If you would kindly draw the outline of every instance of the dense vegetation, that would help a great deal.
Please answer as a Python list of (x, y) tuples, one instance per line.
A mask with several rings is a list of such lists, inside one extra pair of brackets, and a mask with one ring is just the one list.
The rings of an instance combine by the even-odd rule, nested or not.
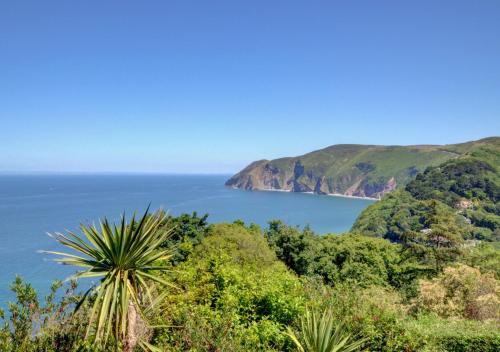
[(208, 224), (207, 215), (187, 214), (175, 217), (159, 212), (113, 226), (104, 221), (99, 228), (82, 226), (86, 240), (76, 233), (55, 236), (61, 243), (80, 252), (84, 259), (65, 254), (65, 263), (84, 266), (87, 271), (79, 276), (98, 276), (103, 279), (83, 296), (75, 283), (54, 283), (51, 293), (41, 301), (30, 285), (17, 278), (11, 286), (16, 298), (0, 316), (0, 352), (79, 351), (98, 352), (122, 350), (185, 351), (500, 351), (500, 282), (498, 150), (488, 143), (479, 146), (463, 145), (453, 147), (449, 152), (465, 154), (418, 174), (406, 187), (389, 194), (363, 212), (348, 234), (319, 236), (308, 228), (291, 227), (278, 220), (271, 221), (266, 229), (239, 221), (233, 223)]
[(395, 242), (420, 242), (430, 241), (434, 238), (446, 238), (448, 246), (464, 245), (460, 242), (471, 240), (478, 240), (492, 242), (500, 242), (500, 180), (498, 168), (500, 164), (500, 146), (496, 143), (487, 148), (483, 146), (462, 157), (448, 161), (438, 167), (431, 167), (420, 174), (403, 189), (389, 194), (381, 201), (367, 208), (359, 217), (351, 230), (366, 235), (385, 238)]
[[(292, 351), (296, 348), (289, 331), (301, 341), (306, 342), (301, 324), (307, 315), (306, 311), (328, 312), (335, 324), (342, 322), (342, 336), (350, 336), (351, 342), (362, 341), (362, 350), (393, 351), (495, 351), (500, 348), (499, 311), (500, 288), (498, 278), (499, 252), (492, 247), (478, 253), (478, 247), (465, 249), (460, 258), (461, 264), (451, 262), (437, 274), (418, 253), (405, 250), (404, 246), (381, 239), (353, 234), (318, 236), (309, 229), (298, 229), (273, 220), (265, 231), (254, 225), (246, 226), (242, 223), (208, 225), (205, 218), (193, 214), (164, 220), (163, 227), (177, 222), (176, 238), (164, 243), (168, 247), (184, 248), (182, 258), (167, 260), (173, 271), (161, 275), (174, 285), (162, 288), (158, 295), (162, 301), (148, 312), (152, 320), (149, 327), (142, 325), (140, 335), (148, 341), (148, 346), (165, 351)], [(60, 300), (55, 300), (55, 293), (47, 297), (45, 304), (40, 303), (33, 289), (18, 278), (12, 287), (18, 301), (10, 305), (6, 320), (0, 332), (0, 351), (104, 351), (113, 349), (113, 338), (106, 347), (98, 348), (92, 333), (85, 338), (86, 324), (93, 302), (89, 301), (73, 316), (73, 310), (80, 297), (75, 292), (76, 286), (70, 286)]]

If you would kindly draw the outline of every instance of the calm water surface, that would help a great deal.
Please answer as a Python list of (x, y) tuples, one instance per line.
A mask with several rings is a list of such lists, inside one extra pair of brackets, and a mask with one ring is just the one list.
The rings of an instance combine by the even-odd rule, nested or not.
[(326, 196), (279, 192), (252, 192), (227, 188), (223, 186), (228, 175), (51, 175), (0, 176), (0, 306), (4, 306), (6, 301), (12, 297), (7, 288), (18, 273), (43, 294), (47, 293), (51, 280), (67, 278), (75, 269), (48, 261), (48, 256), (36, 252), (41, 249), (51, 250), (60, 248), (46, 233), (68, 229), (76, 231), (80, 222), (88, 223), (104, 216), (117, 220), (122, 212), (144, 211), (149, 203), (155, 209), (162, 207), (174, 215), (186, 212), (208, 213), (210, 222), (242, 220), (265, 226), (270, 219), (280, 219), (289, 224), (302, 226), (309, 224), (317, 233), (340, 232), (348, 230), (358, 215), (372, 201)]

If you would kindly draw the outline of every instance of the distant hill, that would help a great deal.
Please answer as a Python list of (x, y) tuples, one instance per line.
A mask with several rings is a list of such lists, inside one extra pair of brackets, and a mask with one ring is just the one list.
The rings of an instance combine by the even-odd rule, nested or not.
[(251, 190), (282, 190), (294, 192), (312, 192), (320, 194), (337, 194), (341, 195), (380, 198), (385, 194), (409, 183), (419, 173), (424, 171), (427, 167), (439, 165), (447, 161), (483, 148), (498, 148), (500, 141), (500, 137), (492, 137), (477, 141), (448, 145), (381, 146), (374, 145), (341, 144), (332, 146), (300, 156), (283, 158), (272, 160), (261, 160), (253, 162), (226, 182), (227, 186)]
[(386, 196), (380, 201), (366, 208), (353, 225), (352, 231), (366, 235), (385, 238), (397, 242), (412, 241), (418, 243), (428, 241), (429, 235), (439, 231), (439, 227), (446, 229), (446, 233), (456, 232), (457, 237), (463, 240), (472, 239), (496, 242), (500, 241), (500, 138), (483, 140), (479, 143), (458, 145), (452, 150), (463, 153), (459, 157), (449, 160), (438, 166), (428, 167), (424, 172), (419, 174), (402, 189)]

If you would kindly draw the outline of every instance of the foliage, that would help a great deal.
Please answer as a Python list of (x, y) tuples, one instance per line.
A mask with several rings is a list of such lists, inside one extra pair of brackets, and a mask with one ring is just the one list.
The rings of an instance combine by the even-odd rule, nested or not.
[(181, 262), (185, 261), (188, 256), (196, 245), (198, 245), (207, 235), (210, 231), (211, 225), (207, 222), (208, 214), (201, 216), (198, 215), (196, 211), (191, 214), (182, 214), (176, 217), (170, 215), (166, 216), (159, 227), (159, 231), (166, 231), (168, 236), (161, 246), (163, 248), (168, 248), (173, 250), (170, 260), (173, 265), (177, 265)]
[(330, 285), (341, 283), (350, 283), (365, 287), (373, 285), (391, 286), (399, 288), (408, 288), (412, 286), (414, 281), (425, 268), (421, 268), (412, 258), (408, 258), (402, 254), (403, 247), (385, 240), (352, 234), (318, 236), (308, 228), (301, 230), (295, 227), (288, 226), (279, 221), (271, 221), (265, 235), (270, 245), (275, 251), (278, 257), (291, 269), (300, 275), (317, 276)]
[(498, 328), (498, 323), (480, 321), (456, 319), (446, 319), (438, 317), (434, 315), (424, 315), (413, 319), (407, 319), (402, 322), (402, 326), (412, 338), (415, 341), (419, 344), (417, 351), (430, 352), (440, 351), (459, 352), (495, 352), (500, 350), (500, 334)]
[(408, 231), (402, 236), (401, 241), (406, 253), (428, 267), (428, 270), (437, 273), (447, 264), (456, 261), (463, 253), (463, 245), (464, 241), (461, 232), (462, 228), (458, 225), (454, 218), (449, 216), (445, 207), (437, 201), (429, 201), (428, 211), (426, 215), (425, 229), (418, 231)]
[(209, 235), (193, 251), (188, 260), (178, 266), (174, 274), (174, 282), (180, 291), (172, 291), (167, 298), (164, 324), (173, 327), (157, 333), (156, 342), (166, 350), (194, 350), (198, 351), (213, 350), (247, 351), (252, 350), (285, 350), (290, 348), (291, 342), (283, 334), (286, 325), (291, 324), (302, 311), (306, 299), (300, 281), (281, 264), (267, 245), (261, 233), (255, 229), (246, 228), (240, 224), (218, 224), (213, 226)]
[(310, 267), (313, 255), (320, 252), (318, 237), (306, 226), (302, 232), (299, 228), (285, 225), (284, 223), (278, 220), (269, 221), (269, 229), (264, 233), (269, 244), (275, 251), (278, 258), (284, 262), (287, 266), (298, 274), (302, 275), (310, 272)]
[(364, 349), (371, 351), (418, 351), (419, 343), (404, 329), (403, 322), (407, 314), (400, 297), (393, 289), (376, 286), (365, 288), (350, 284), (340, 284), (332, 288), (327, 287), (313, 289), (311, 295), (311, 301), (316, 302), (320, 309), (331, 308), (334, 319), (344, 322), (346, 328), (352, 335), (365, 338)]
[(342, 323), (335, 324), (332, 312), (330, 310), (326, 310), (319, 315), (314, 311), (307, 310), (305, 314), (301, 319), (301, 324), (300, 337), (298, 337), (292, 329), (288, 328), (288, 334), (301, 352), (349, 352), (359, 350), (365, 340), (357, 340), (352, 342), (351, 336), (344, 328)]
[[(498, 172), (498, 164), (489, 164), (500, 160), (500, 151), (496, 149), (488, 150), (483, 149), (475, 149), (474, 156), (467, 155), (448, 161), (441, 165), (428, 168), (425, 172), (421, 173), (402, 190), (393, 193), (386, 196), (379, 202), (370, 206), (362, 213), (353, 226), (352, 231), (359, 232), (368, 235), (387, 238), (392, 241), (401, 241), (402, 236), (410, 232), (416, 233), (426, 229), (437, 220), (448, 219), (446, 226), (453, 222), (460, 236), (464, 239), (474, 238), (479, 240), (494, 241), (500, 240), (500, 178)], [(433, 212), (438, 207), (441, 214), (437, 219)]]
[(470, 266), (479, 268), (483, 272), (493, 272), (498, 280), (500, 277), (500, 251), (491, 244), (489, 243), (481, 243), (477, 245), (472, 247), (466, 251), (463, 260), (463, 262)]
[(57, 281), (52, 284), (50, 294), (45, 297), (44, 301), (40, 302), (37, 294), (30, 284), (24, 283), (20, 277), (16, 278), (10, 289), (15, 293), (16, 301), (8, 303), (8, 313), (7, 317), (0, 309), (0, 317), (3, 321), (0, 325), (0, 352), (30, 352), (34, 351), (55, 352), (69, 352), (78, 351), (87, 352), (98, 351), (91, 346), (92, 339), (84, 340), (85, 331), (83, 321), (86, 307), (82, 308), (79, 314), (73, 315), (72, 311), (79, 298), (75, 293), (77, 286), (73, 280), (64, 290), (61, 298), (56, 300), (59, 290), (63, 288), (62, 283)]
[(477, 320), (495, 319), (500, 321), (500, 282), (494, 278), (492, 273), (482, 274), (478, 269), (463, 265), (445, 268), (442, 274), (431, 280), (424, 280), (420, 281), (419, 295), (414, 302), (414, 309), (421, 311), (428, 311), (433, 312), (443, 317), (459, 317)]
[[(484, 245), (470, 248), (463, 247), (454, 223), (440, 212), (446, 206), (436, 202), (434, 209), (428, 216), (430, 228), (438, 238), (432, 238), (432, 232), (419, 233), (419, 237), (404, 236), (401, 244), (391, 244), (385, 240), (350, 234), (317, 236), (307, 228), (302, 231), (274, 220), (266, 233), (266, 237), (280, 259), (304, 277), (315, 282), (315, 278), (321, 279), (311, 288), (307, 289), (310, 304), (314, 302), (317, 309), (331, 307), (335, 318), (346, 323), (346, 328), (354, 334), (368, 339), (365, 347), (369, 350), (386, 351), (403, 350), (407, 351), (434, 350), (453, 351), (466, 350), (472, 346), (486, 346), (485, 351), (494, 350), (499, 336), (486, 327), (486, 332), (479, 330), (474, 334), (438, 330), (427, 340), (422, 338), (423, 329), (420, 322), (427, 320), (413, 317), (407, 311), (415, 307), (404, 303), (407, 297), (415, 296), (418, 290), (417, 279), (432, 277), (441, 271), (435, 268), (459, 260), (472, 261), (486, 272), (499, 269), (495, 259), (499, 252), (490, 245), (488, 253), (480, 252)], [(462, 319), (474, 318), (473, 309), (476, 318), (490, 317), (495, 301), (481, 297), (469, 308), (472, 315), (464, 315)], [(456, 323), (457, 328), (466, 329), (467, 319), (461, 323)], [(446, 245), (447, 238), (455, 242), (453, 246)], [(485, 289), (489, 285), (482, 285), (481, 290)], [(419, 297), (412, 302), (417, 302), (423, 298)], [(322, 283), (335, 286), (330, 288)], [(491, 274), (485, 274), (487, 278), (491, 278)], [(446, 322), (438, 321), (442, 326)], [(478, 279), (479, 283), (486, 281)]]
[[(157, 279), (170, 285), (155, 285), (150, 294), (157, 299), (148, 306), (140, 299), (140, 320), (151, 322), (151, 330), (145, 331), (149, 348), (164, 351), (291, 351), (295, 349), (293, 338), (285, 333), (293, 330), (295, 339), (305, 348), (305, 330), (334, 330), (334, 322), (342, 322), (342, 336), (351, 335), (354, 341), (364, 340), (363, 349), (373, 351), (497, 351), (500, 346), (498, 277), (500, 254), (494, 243), (463, 242), (454, 220), (446, 218), (448, 206), (436, 200), (423, 200), (431, 207), (423, 224), (429, 231), (405, 234), (398, 243), (359, 234), (317, 236), (308, 228), (301, 229), (273, 221), (265, 232), (255, 225), (246, 226), (242, 221), (226, 224), (207, 225), (206, 218), (193, 214), (163, 220), (164, 213), (146, 217), (145, 221), (158, 221), (159, 225), (155, 232), (158, 248), (152, 255), (161, 255), (171, 247), (189, 249), (178, 253), (178, 259), (167, 258), (158, 262), (160, 268), (170, 267), (172, 272), (152, 271)], [(74, 294), (74, 286), (57, 302), (55, 291), (60, 284), (54, 286), (44, 305), (40, 304), (33, 289), (19, 279), (14, 286), (18, 302), (10, 305), (10, 313), (0, 328), (0, 350), (8, 352), (74, 352), (78, 351), (97, 352), (126, 347), (113, 340), (104, 349), (96, 343), (96, 324), (88, 323), (99, 300), (97, 292), (89, 293), (79, 310), (72, 313), (82, 297)], [(447, 248), (445, 239), (457, 241), (454, 247), (461, 253), (439, 259), (440, 266), (449, 265), (442, 270), (436, 270), (437, 248)], [(123, 227), (132, 232), (141, 230), (140, 221), (106, 230), (110, 233)], [(327, 312), (321, 329), (319, 316), (304, 314), (306, 306), (313, 312)], [(176, 223), (174, 239), (165, 240), (169, 229)], [(93, 325), (86, 337), (87, 325)], [(146, 298), (143, 290), (138, 296)]]
[(473, 237), (482, 240), (496, 241), (500, 241), (500, 218), (498, 209), (498, 204), (490, 208), (488, 204), (483, 204), (483, 207), (478, 206), (474, 209), (467, 209), (464, 213), (465, 215), (471, 222), (475, 227), (475, 233)]
[(360, 215), (352, 227), (351, 231), (368, 236), (381, 237), (394, 242), (402, 242), (406, 234), (410, 232), (424, 232), (432, 227), (445, 226), (452, 226), (453, 234), (464, 239), (471, 237), (471, 229), (464, 217), (456, 213), (453, 209), (439, 201), (435, 200), (427, 200), (423, 201), (414, 199), (410, 193), (401, 190), (388, 194), (380, 201), (366, 208)]
[(158, 272), (165, 271), (170, 267), (160, 262), (170, 258), (170, 251), (166, 249), (160, 249), (160, 245), (164, 242), (168, 235), (168, 231), (157, 231), (159, 226), (164, 219), (164, 215), (160, 213), (149, 216), (146, 212), (140, 220), (136, 220), (134, 215), (128, 224), (123, 216), (119, 225), (110, 225), (106, 218), (100, 222), (100, 230), (94, 225), (90, 226), (80, 225), (84, 237), (70, 232), (66, 234), (56, 233), (55, 239), (62, 244), (70, 249), (73, 253), (66, 253), (50, 251), (46, 253), (63, 256), (56, 261), (66, 264), (82, 267), (87, 270), (75, 274), (74, 278), (102, 277), (98, 285), (89, 289), (83, 297), (81, 303), (92, 300), (92, 305), (87, 332), (88, 337), (92, 331), (95, 336), (96, 342), (105, 345), (110, 340), (109, 336), (112, 332), (115, 341), (122, 341), (126, 350), (131, 350), (137, 343), (136, 329), (141, 323), (136, 316), (140, 313), (144, 319), (143, 309), (154, 302), (152, 286), (152, 282), (168, 286), (168, 282), (159, 276)]
[(321, 248), (313, 260), (311, 265), (313, 274), (318, 275), (324, 279), (326, 283), (334, 284), (339, 283), (346, 283), (355, 284), (362, 287), (367, 287), (373, 285), (391, 285), (398, 286), (406, 275), (408, 265), (401, 262), (400, 251), (401, 247), (383, 240), (350, 234), (338, 235), (329, 235), (322, 237), (317, 237), (321, 244)]
[(368, 351), (426, 351), (430, 352), (441, 351), (455, 352), (460, 351), (497, 351), (500, 340), (500, 334), (498, 330), (498, 324), (490, 321), (478, 321), (454, 318), (454, 319), (441, 318), (435, 315), (420, 315), (414, 316), (407, 311), (411, 308), (403, 303), (399, 294), (394, 290), (375, 286), (363, 289), (352, 285), (340, 285), (332, 288), (315, 286), (308, 289), (310, 295), (310, 302), (314, 302), (316, 309), (330, 308), (335, 319), (343, 321), (347, 330), (355, 336), (361, 336), (366, 339), (364, 349)]
[(438, 167), (428, 168), (424, 173), (417, 175), (416, 179), (406, 186), (406, 190), (416, 199), (435, 199), (441, 201), (454, 208), (467, 217), (472, 224), (476, 227), (474, 237), (478, 239), (498, 241), (500, 237), (500, 214), (499, 210), (500, 192), (500, 178), (498, 172), (498, 164), (490, 164), (486, 161), (496, 160), (500, 158), (500, 152), (495, 149), (487, 152), (483, 150), (480, 154), (476, 152), (476, 157), (465, 157), (449, 161)]
[(500, 189), (497, 176), (494, 167), (483, 161), (472, 157), (465, 157), (449, 161), (437, 167), (429, 167), (425, 172), (420, 174), (406, 186), (406, 190), (414, 197), (421, 200), (426, 199), (438, 199), (452, 207), (456, 207), (462, 198), (473, 199), (488, 200), (494, 203), (500, 201)]

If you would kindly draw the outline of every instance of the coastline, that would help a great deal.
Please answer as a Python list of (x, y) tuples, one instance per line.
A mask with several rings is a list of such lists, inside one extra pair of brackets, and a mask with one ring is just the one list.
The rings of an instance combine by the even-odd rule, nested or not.
[[(375, 201), (379, 201), (381, 199), (377, 198), (369, 197), (358, 196), (346, 195), (338, 193), (327, 193), (321, 194), (313, 192), (293, 192), (293, 193), (305, 194), (316, 195), (324, 195), (334, 197), (338, 197), (355, 199), (359, 199)], [(291, 190), (279, 189), (252, 189), (249, 191), (255, 191), (276, 192), (283, 192), (292, 193), (292, 192)], [(231, 188), (236, 189), (243, 189), (241, 188), (232, 186)]]
[(336, 197), (352, 198), (357, 199), (362, 199), (367, 200), (378, 201), (381, 199), (379, 198), (368, 197), (358, 196), (347, 195), (336, 193), (328, 193), (325, 195)]

